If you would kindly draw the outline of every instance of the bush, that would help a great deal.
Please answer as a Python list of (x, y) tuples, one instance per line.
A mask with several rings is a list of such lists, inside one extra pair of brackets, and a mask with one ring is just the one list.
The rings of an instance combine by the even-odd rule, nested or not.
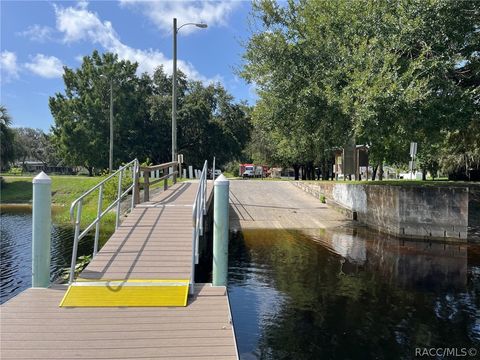
[(324, 204), (326, 203), (326, 199), (324, 195), (322, 193), (319, 197), (320, 202)]
[(230, 161), (232, 162), (227, 163), (224, 168), (224, 172), (229, 173), (236, 177), (238, 177), (240, 176), (239, 171), (239, 162), (235, 161)]
[(8, 172), (7, 174), (10, 175), (22, 175), (23, 171), (24, 170), (20, 167), (11, 167)]
[[(108, 180), (104, 185), (104, 200), (106, 204), (113, 202), (117, 198), (118, 194), (118, 179), (119, 173), (117, 175)], [(128, 167), (123, 173), (121, 188), (122, 193), (133, 183), (132, 174), (132, 167)], [(105, 171), (101, 176), (108, 177), (108, 171)]]
[[(77, 278), (79, 274), (83, 271), (90, 262), (92, 259), (92, 255), (85, 255), (79, 257), (76, 263), (74, 274), (74, 278)], [(62, 268), (60, 278), (68, 282), (71, 270), (69, 266), (68, 268)]]

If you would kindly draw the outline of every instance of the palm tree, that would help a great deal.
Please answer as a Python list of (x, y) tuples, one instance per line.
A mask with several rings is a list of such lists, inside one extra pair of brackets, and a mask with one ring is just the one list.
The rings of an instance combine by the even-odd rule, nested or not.
[(0, 124), (3, 126), (10, 126), (12, 122), (11, 116), (9, 115), (7, 110), (5, 106), (4, 105), (0, 105)]

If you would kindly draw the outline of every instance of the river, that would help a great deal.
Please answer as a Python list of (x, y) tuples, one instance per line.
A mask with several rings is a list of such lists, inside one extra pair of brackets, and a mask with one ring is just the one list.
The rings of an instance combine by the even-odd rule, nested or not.
[(236, 335), (241, 359), (410, 359), (415, 357), (415, 349), (438, 347), (480, 351), (480, 245), (454, 245), (416, 241), (403, 241), (360, 228), (337, 230), (333, 232), (319, 231), (246, 230), (232, 235), (229, 258), (229, 292)]
[[(32, 231), (32, 219), (31, 210), (27, 207), (20, 208), (16, 211), (10, 210), (8, 212), (2, 211), (0, 214), (0, 304), (6, 301), (31, 286), (31, 271), (32, 253), (31, 249)], [(73, 226), (58, 226), (52, 224), (51, 241), (51, 281), (57, 280), (63, 269), (70, 267), (73, 239)], [(78, 252), (79, 256), (92, 253), (91, 244), (91, 238), (86, 237), (80, 242)]]

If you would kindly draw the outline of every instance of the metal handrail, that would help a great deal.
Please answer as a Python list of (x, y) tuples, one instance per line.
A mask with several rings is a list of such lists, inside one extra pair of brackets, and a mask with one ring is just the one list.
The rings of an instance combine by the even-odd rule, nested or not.
[[(70, 217), (73, 222), (74, 220), (75, 208), (77, 208), (76, 221), (75, 219), (74, 243), (72, 253), (71, 266), (69, 280), (70, 285), (74, 279), (75, 270), (77, 258), (78, 244), (81, 239), (95, 226), (95, 237), (93, 255), (95, 256), (98, 251), (98, 244), (100, 229), (100, 221), (106, 213), (107, 213), (117, 205), (115, 225), (118, 229), (120, 217), (120, 210), (121, 200), (132, 190), (131, 210), (135, 205), (135, 195), (138, 184), (136, 180), (139, 169), (139, 163), (136, 158), (120, 168), (108, 177), (76, 199), (71, 205), (70, 210)], [(98, 197), (97, 216), (94, 221), (87, 226), (81, 233), (80, 231), (82, 207), (84, 198), (89, 195), (97, 189), (99, 190)], [(117, 175), (118, 175), (118, 183), (117, 198), (102, 212), (104, 184)], [(131, 166), (132, 169), (132, 184), (126, 190), (122, 192), (122, 182), (124, 171)]]
[(192, 222), (193, 227), (192, 234), (192, 270), (190, 282), (190, 290), (193, 294), (194, 289), (193, 289), (195, 282), (194, 283), (195, 275), (195, 265), (198, 264), (199, 258), (199, 236), (203, 234), (203, 216), (206, 215), (207, 176), (208, 170), (208, 163), (209, 162), (205, 161), (200, 177), (199, 187), (198, 187), (193, 206), (192, 213)]

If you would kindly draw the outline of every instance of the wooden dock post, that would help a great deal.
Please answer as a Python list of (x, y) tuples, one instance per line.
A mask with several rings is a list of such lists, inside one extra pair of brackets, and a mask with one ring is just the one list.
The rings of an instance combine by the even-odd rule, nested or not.
[(212, 270), (213, 286), (227, 286), (228, 261), (228, 247), (229, 225), (229, 179), (228, 181), (222, 173), (214, 182), (214, 219), (213, 242), (213, 268)]
[(32, 287), (36, 287), (47, 288), (50, 284), (50, 258), (51, 230), (51, 178), (42, 171), (33, 180), (33, 201), (32, 234)]
[(148, 202), (149, 200), (149, 179), (150, 171), (148, 170), (144, 170), (144, 202)]

